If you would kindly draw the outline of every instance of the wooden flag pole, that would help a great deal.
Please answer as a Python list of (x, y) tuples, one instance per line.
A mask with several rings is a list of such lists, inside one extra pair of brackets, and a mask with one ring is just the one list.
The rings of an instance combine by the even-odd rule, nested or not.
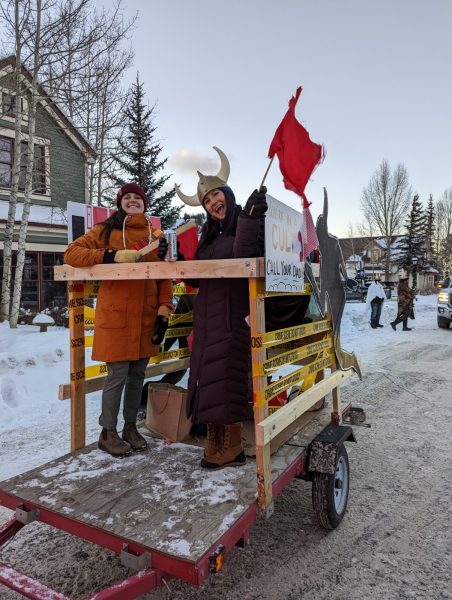
[[(259, 189), (263, 186), (270, 169), (274, 159), (274, 154), (267, 167), (260, 185), (259, 188)], [(254, 206), (252, 206), (249, 214), (252, 215), (254, 208)]]
[(263, 186), (270, 169), (274, 159), (274, 154), (270, 161), (268, 165), (262, 180), (260, 186), (261, 187)]

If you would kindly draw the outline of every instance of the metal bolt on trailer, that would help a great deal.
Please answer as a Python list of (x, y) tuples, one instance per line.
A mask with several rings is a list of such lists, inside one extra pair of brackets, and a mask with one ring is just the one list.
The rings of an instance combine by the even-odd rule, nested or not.
[[(321, 524), (327, 528), (334, 528), (341, 522), (347, 505), (349, 485), (348, 460), (343, 441), (354, 441), (352, 428), (343, 421), (356, 413), (349, 403), (342, 407), (339, 387), (353, 372), (340, 369), (335, 353), (332, 318), (320, 316), (311, 322), (266, 332), (265, 298), (282, 295), (266, 292), (264, 284), (264, 259), (256, 259), (101, 265), (80, 269), (65, 266), (55, 267), (55, 278), (68, 282), (70, 320), (70, 383), (60, 385), (59, 399), (71, 398), (71, 454), (0, 484), (0, 503), (15, 512), (14, 518), (0, 529), (0, 548), (30, 522), (37, 520), (116, 552), (124, 565), (138, 572), (131, 577), (92, 596), (97, 599), (134, 598), (161, 585), (173, 576), (198, 586), (221, 569), (225, 556), (231, 549), (248, 543), (250, 530), (257, 516), (268, 518), (273, 514), (274, 500), (295, 477), (311, 480), (313, 485), (313, 506)], [(93, 447), (85, 446), (85, 416), (86, 394), (101, 389), (106, 371), (104, 365), (85, 366), (85, 348), (90, 346), (89, 336), (85, 336), (85, 320), (95, 320), (95, 315), (85, 310), (85, 296), (96, 295), (98, 286), (92, 283), (103, 280), (165, 278), (178, 279), (246, 277), (249, 281), (251, 349), (254, 410), (255, 472), (252, 462), (234, 471), (236, 491), (244, 505), (231, 518), (226, 531), (219, 529), (217, 521), (223, 522), (222, 508), (200, 507), (200, 525), (192, 553), (170, 551), (162, 530), (149, 537), (157, 527), (143, 522), (134, 530), (123, 513), (123, 520), (109, 528), (105, 516), (77, 514), (69, 498), (60, 499), (59, 478), (45, 479), (49, 466), (57, 465), (64, 479), (64, 468), (73, 471), (94, 461), (104, 461), (105, 469), (114, 461), (117, 477), (124, 471), (128, 474), (137, 463), (143, 487), (149, 490), (152, 482), (146, 480), (152, 467), (153, 451), (159, 453), (159, 469), (175, 462), (165, 458), (173, 452), (182, 452), (180, 444), (173, 450), (150, 438), (151, 452), (134, 455), (134, 461), (123, 459), (124, 468), (118, 469), (118, 461), (108, 455), (99, 457)], [(0, 563), (0, 582), (30, 598), (63, 599), (67, 597), (20, 573), (4, 563)], [(189, 364), (188, 350), (164, 352), (149, 361), (147, 377), (186, 368)], [(296, 386), (298, 390), (287, 404), (269, 415), (269, 403), (279, 394)], [(199, 460), (199, 451), (194, 450), (177, 463), (179, 468), (195, 473)], [(139, 489), (132, 486), (126, 494), (133, 505), (146, 505)], [(296, 369), (269, 384), (267, 376), (289, 364)], [(95, 482), (97, 494), (111, 493), (107, 476)], [(48, 506), (42, 496), (43, 481), (48, 496), (53, 494), (54, 502)], [(328, 393), (332, 393), (332, 410), (322, 407)], [(312, 296), (312, 288), (307, 282), (301, 296)], [(285, 444), (298, 435), (300, 444)], [(120, 487), (125, 480), (118, 479), (114, 487)], [(84, 487), (79, 483), (78, 492), (82, 497)], [(201, 519), (211, 519), (209, 528)], [(196, 519), (189, 525), (196, 530)], [(366, 420), (359, 413), (357, 421)], [(120, 510), (120, 500), (114, 510)], [(206, 474), (199, 472), (201, 481)]]

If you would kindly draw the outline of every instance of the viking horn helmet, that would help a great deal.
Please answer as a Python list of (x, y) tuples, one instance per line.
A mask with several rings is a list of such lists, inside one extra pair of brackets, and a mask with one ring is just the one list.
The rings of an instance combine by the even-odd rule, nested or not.
[(175, 189), (178, 196), (184, 203), (190, 206), (201, 206), (204, 198), (210, 191), (226, 185), (229, 177), (230, 169), (229, 161), (223, 151), (217, 147), (213, 146), (213, 148), (218, 154), (221, 161), (221, 165), (217, 175), (205, 175), (199, 171), (197, 171), (199, 178), (196, 195), (188, 196), (183, 193), (178, 185), (175, 185)]

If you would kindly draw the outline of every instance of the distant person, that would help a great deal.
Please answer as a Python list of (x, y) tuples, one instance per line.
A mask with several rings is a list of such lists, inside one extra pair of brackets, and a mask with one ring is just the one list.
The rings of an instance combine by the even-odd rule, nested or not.
[(390, 323), (392, 328), (396, 330), (397, 324), (403, 322), (403, 331), (411, 331), (411, 328), (407, 327), (408, 318), (414, 319), (414, 299), (419, 290), (410, 288), (408, 282), (408, 277), (404, 272), (399, 278), (399, 283), (397, 288), (398, 300), (398, 310), (396, 319)]
[[(129, 280), (102, 280), (97, 299), (92, 358), (97, 361), (106, 361), (108, 370), (102, 393), (102, 405), (99, 423), (102, 427), (98, 447), (114, 456), (123, 456), (132, 452), (146, 450), (147, 446), (145, 438), (137, 431), (136, 420), (146, 368), (150, 357), (159, 353), (168, 323), (169, 314), (173, 310), (172, 299), (172, 281), (167, 279)], [(64, 255), (64, 262), (74, 267), (89, 267), (97, 264), (136, 263), (142, 257), (135, 248), (144, 238), (151, 239), (152, 227), (145, 213), (149, 202), (144, 191), (138, 184), (132, 183), (123, 186), (117, 193), (117, 210), (104, 222), (96, 225), (87, 233), (70, 244)], [(117, 432), (117, 423), (123, 389), (124, 393), (123, 417), (125, 422), (121, 440)], [(158, 261), (164, 258), (166, 249), (159, 246), (156, 254), (150, 252), (143, 257), (145, 261)]]
[(381, 313), (383, 304), (386, 298), (385, 292), (381, 284), (381, 276), (376, 273), (374, 280), (370, 285), (367, 292), (366, 303), (367, 307), (371, 310), (370, 322), (373, 329), (384, 327), (380, 322)]

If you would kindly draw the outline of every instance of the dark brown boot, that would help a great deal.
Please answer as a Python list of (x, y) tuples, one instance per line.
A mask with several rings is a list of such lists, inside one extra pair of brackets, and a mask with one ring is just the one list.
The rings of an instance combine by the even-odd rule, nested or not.
[(207, 427), (207, 433), (204, 450), (204, 458), (207, 459), (216, 454), (216, 453), (220, 448), (222, 444), (222, 425), (208, 424)]
[(222, 430), (222, 443), (215, 453), (209, 456), (208, 459), (203, 458), (200, 466), (206, 469), (215, 470), (230, 466), (240, 466), (245, 464), (246, 458), (243, 449), (241, 434), (242, 427), (241, 423), (220, 426)]
[(132, 450), (131, 446), (127, 443), (121, 440), (116, 430), (108, 430), (104, 428), (101, 433), (99, 438), (98, 447), (102, 450), (116, 457), (121, 457), (126, 455), (131, 454)]
[(123, 431), (122, 435), (122, 439), (130, 444), (131, 448), (135, 451), (143, 451), (147, 449), (147, 443), (144, 437), (137, 430), (135, 422), (125, 422)]

